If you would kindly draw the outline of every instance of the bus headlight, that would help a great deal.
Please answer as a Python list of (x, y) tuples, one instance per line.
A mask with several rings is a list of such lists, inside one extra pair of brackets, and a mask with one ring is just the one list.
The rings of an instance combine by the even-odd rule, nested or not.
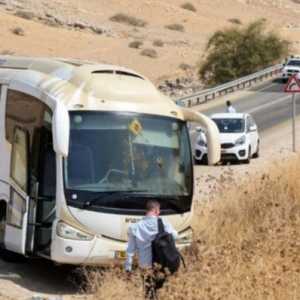
[(61, 237), (66, 239), (77, 240), (82, 240), (89, 241), (93, 239), (93, 236), (85, 233), (61, 221), (57, 223), (56, 231), (57, 235)]
[(190, 227), (184, 231), (179, 233), (178, 236), (177, 240), (176, 238), (176, 243), (181, 244), (188, 244), (192, 243), (193, 233), (193, 231), (191, 227)]

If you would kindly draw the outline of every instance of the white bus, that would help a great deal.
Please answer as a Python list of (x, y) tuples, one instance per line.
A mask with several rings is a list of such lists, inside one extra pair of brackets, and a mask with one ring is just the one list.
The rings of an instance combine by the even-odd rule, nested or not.
[(0, 56), (0, 245), (5, 257), (12, 259), (17, 255), (44, 257), (59, 263), (76, 264), (102, 264), (112, 260), (124, 258), (128, 226), (142, 217), (147, 199), (157, 199), (161, 204), (162, 217), (168, 219), (180, 234), (177, 243), (180, 248), (191, 243), (192, 232), (191, 228), (193, 187), (193, 167), (191, 150), (186, 122), (191, 121), (197, 122), (206, 129), (208, 138), (209, 160), (212, 165), (219, 160), (220, 150), (217, 128), (211, 120), (196, 112), (175, 105), (173, 101), (159, 93), (152, 83), (141, 75), (131, 70), (117, 66), (83, 63), (73, 60), (27, 58), (23, 57)]

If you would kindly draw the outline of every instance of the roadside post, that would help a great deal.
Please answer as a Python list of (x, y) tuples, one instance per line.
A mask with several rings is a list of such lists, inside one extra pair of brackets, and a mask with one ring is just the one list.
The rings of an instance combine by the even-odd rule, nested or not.
[(284, 91), (292, 94), (292, 133), (293, 143), (292, 148), (293, 146), (293, 152), (296, 152), (296, 96), (295, 98), (296, 93), (300, 93), (300, 80), (297, 75), (296, 73), (295, 75), (291, 76), (288, 81), (285, 87)]

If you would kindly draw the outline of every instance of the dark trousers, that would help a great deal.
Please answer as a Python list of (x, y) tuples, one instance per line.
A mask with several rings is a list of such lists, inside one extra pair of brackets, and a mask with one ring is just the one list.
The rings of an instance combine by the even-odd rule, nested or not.
[(163, 285), (166, 279), (166, 274), (150, 269), (148, 270), (144, 270), (142, 274), (143, 284), (144, 289), (145, 299), (150, 300), (156, 300), (158, 299), (157, 294), (157, 290), (161, 288)]

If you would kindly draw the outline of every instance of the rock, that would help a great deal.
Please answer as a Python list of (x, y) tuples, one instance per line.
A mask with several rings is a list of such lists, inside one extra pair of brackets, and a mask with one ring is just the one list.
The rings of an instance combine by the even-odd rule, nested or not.
[(52, 14), (48, 13), (47, 13), (44, 15), (48, 18), (54, 18), (54, 16)]
[(104, 28), (93, 25), (89, 27), (91, 31), (97, 34), (102, 34), (106, 31), (105, 30)]
[(158, 88), (161, 92), (171, 97), (177, 98), (185, 96), (199, 91), (203, 89), (203, 85), (199, 80), (196, 75), (192, 73), (186, 76), (178, 77), (172, 80), (166, 80), (161, 83), (159, 83)]
[(73, 27), (77, 29), (81, 29), (82, 30), (87, 28), (88, 26), (88, 25), (82, 22), (78, 21), (77, 21), (73, 23), (72, 26)]

